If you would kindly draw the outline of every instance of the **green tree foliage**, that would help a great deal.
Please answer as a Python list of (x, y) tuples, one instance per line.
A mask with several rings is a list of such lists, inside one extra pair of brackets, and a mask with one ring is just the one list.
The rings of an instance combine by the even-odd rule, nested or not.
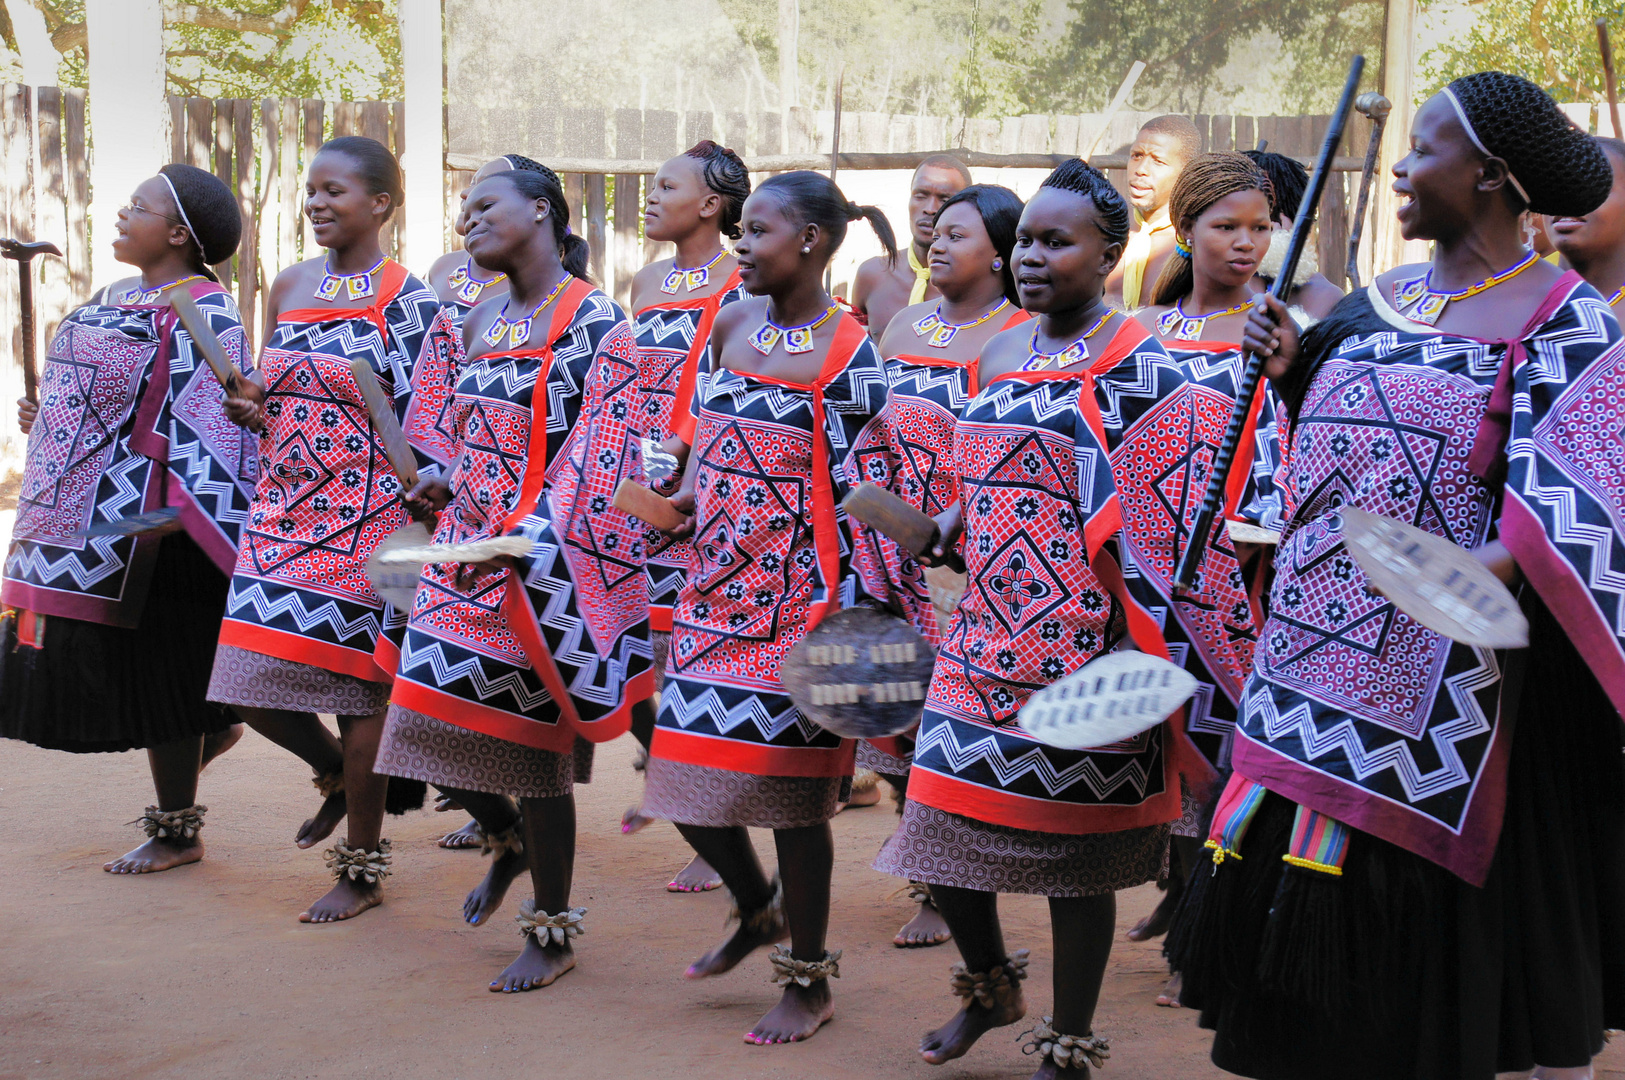
[[(1609, 20), (1619, 63), (1625, 60), (1619, 35), (1625, 31), (1625, 5), (1594, 0), (1480, 0), (1471, 6), (1471, 24), (1464, 33), (1454, 34), (1420, 57), (1421, 84), (1431, 89), (1459, 76), (1482, 70), (1500, 70), (1521, 75), (1543, 86), (1560, 101), (1604, 101), (1606, 97), (1595, 24), (1598, 17)], [(1424, 2), (1426, 6), (1441, 8), (1444, 4)]]

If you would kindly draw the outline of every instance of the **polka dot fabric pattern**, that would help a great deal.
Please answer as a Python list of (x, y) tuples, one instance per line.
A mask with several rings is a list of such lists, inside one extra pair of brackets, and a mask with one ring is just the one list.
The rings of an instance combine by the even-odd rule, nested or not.
[(648, 762), (643, 810), (648, 815), (684, 824), (711, 827), (801, 828), (828, 822), (835, 814), (843, 781), (840, 777), (796, 777), (761, 775), (653, 758)]
[(631, 427), (637, 370), (631, 331), (619, 307), (604, 294), (578, 281), (556, 300), (545, 346), (455, 358), (460, 381), (446, 415), (459, 435), (459, 452), (451, 477), (452, 501), (440, 515), (434, 541), (446, 545), (517, 533), (536, 545), (513, 569), (436, 564), (425, 566), (396, 658), (394, 633), (379, 643), (378, 661), (396, 672), (395, 703), (451, 724), (543, 750), (566, 753), (579, 733), (600, 742), (624, 732), (633, 695), (652, 690), (641, 527), (610, 501), (620, 480), (641, 478), (638, 437)]
[(575, 784), (589, 781), (594, 747), (582, 739), (568, 752), (561, 753), (535, 748), (476, 732), (394, 704), (390, 705), (375, 767), (377, 773), (414, 779), (445, 786), (524, 798), (549, 798), (573, 794)]
[[(1375, 288), (1367, 293), (1378, 328), (1346, 337), (1319, 366), (1295, 419), (1280, 476), (1290, 517), (1276, 556), (1271, 601), (1237, 731), (1236, 771), (1302, 804), (1431, 859), (1470, 882), (1483, 882), (1499, 834), (1510, 734), (1500, 715), (1504, 656), (1449, 641), (1365, 590), (1366, 578), (1343, 543), (1339, 511), (1352, 505), (1405, 522), (1470, 549), (1498, 537), (1510, 547), (1526, 577), (1591, 657), (1599, 680), (1625, 694), (1625, 658), (1616, 629), (1603, 627), (1598, 613), (1620, 611), (1619, 572), (1625, 568), (1625, 476), (1588, 430), (1617, 427), (1625, 377), (1618, 323), (1594, 291), (1569, 273), (1516, 341), (1488, 342), (1440, 333), (1400, 317)], [(1497, 492), (1474, 470), (1474, 448), (1498, 379), (1504, 374), (1512, 393), (1511, 467), (1497, 525)]]
[(1603, 152), (1585, 131), (1576, 126), (1545, 91), (1523, 77), (1490, 70), (1462, 77), (1449, 84), (1482, 144), (1491, 154), (1502, 158), (1527, 193), (1532, 212), (1560, 216), (1585, 216), (1602, 204), (1612, 187), (1612, 170)]

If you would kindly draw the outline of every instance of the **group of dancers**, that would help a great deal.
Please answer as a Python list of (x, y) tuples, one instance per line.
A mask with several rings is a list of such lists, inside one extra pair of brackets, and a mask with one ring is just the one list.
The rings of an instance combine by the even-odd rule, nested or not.
[[(300, 919), (341, 921), (378, 904), (392, 863), (384, 815), (422, 806), (429, 783), (474, 820), (446, 840), (492, 856), (463, 916), (482, 924), (527, 869), (522, 952), (490, 985), (508, 993), (547, 986), (573, 967), (587, 912), (572, 901), (576, 784), (590, 779), (595, 746), (630, 731), (643, 748), (644, 795), (624, 827), (669, 819), (696, 853), (680, 888), (728, 887), (733, 927), (686, 975), (715, 977), (765, 946), (781, 998), (744, 1038), (759, 1045), (807, 1039), (831, 1018), (842, 952), (829, 941), (832, 829), (861, 765), (899, 791), (899, 825), (875, 861), (921, 905), (897, 944), (956, 943), (955, 1013), (919, 1045), (927, 1063), (959, 1058), (986, 1032), (1024, 1019), (1028, 943), (1005, 941), (998, 893), (1049, 897), (1054, 1001), (1026, 1036), (1040, 1077), (1088, 1076), (1111, 1052), (1095, 1024), (1120, 890), (1159, 881), (1167, 893), (1130, 937), (1166, 936), (1173, 977), (1161, 1000), (1198, 1010), (1220, 1068), (1254, 1078), (1586, 1076), (1608, 1029), (1625, 1026), (1625, 474), (1619, 467), (1625, 352), (1613, 307), (1625, 293), (1625, 144), (1580, 132), (1534, 83), (1492, 71), (1455, 80), (1420, 107), (1394, 181), (1403, 235), (1432, 243), (1432, 261), (1393, 269), (1346, 297), (1306, 259), (1280, 301), (1267, 295), (1306, 186), (1302, 165), (1270, 153), (1205, 153), (1183, 117), (1152, 120), (1133, 143), (1127, 199), (1082, 159), (1060, 164), (1027, 202), (940, 154), (915, 172), (904, 251), (884, 216), (813, 171), (752, 180), (740, 157), (708, 140), (663, 164), (648, 185), (644, 233), (677, 253), (638, 272), (629, 315), (593, 283), (558, 175), (515, 153), (477, 171), (455, 227), (465, 242), (420, 280), (382, 252), (379, 233), (403, 199), (398, 163), (372, 139), (334, 138), (311, 161), (304, 211), (323, 254), (277, 275), (258, 358), (211, 266), (230, 258), (242, 232), (234, 195), (208, 172), (174, 163), (137, 187), (114, 227), (114, 255), (140, 273), (87, 299), (55, 331), (34, 401), (19, 403), (29, 453), (5, 575), (0, 735), (77, 753), (146, 748), (157, 796), (140, 820), (148, 841), (105, 867), (120, 874), (165, 870), (203, 857), (198, 774), (249, 726), (309, 763), (321, 805), (295, 836), (305, 849), (346, 828), (325, 855), (335, 883)], [(860, 605), (908, 619), (938, 652), (918, 729), (858, 746), (801, 715), (780, 676), (788, 653), (825, 615)], [(1367, 583), (1340, 535), (1348, 505), (1399, 519), (1457, 543), (1520, 583), (1531, 647), (1508, 652), (1466, 646), (1422, 627)], [(1171, 659), (1197, 678), (1197, 695), (1155, 728), (1112, 746), (1068, 751), (1037, 741), (1014, 724), (1023, 701), (1097, 656), (1128, 647)], [(1250, 353), (1267, 360), (1195, 590), (1172, 582)], [(385, 539), (407, 528), (441, 546), (518, 536), (522, 553), (425, 565), (408, 608), (374, 592), (366, 564)], [(936, 520), (941, 542), (919, 557), (842, 510), (845, 494), (876, 482)], [(825, 267), (860, 219), (887, 253), (860, 268), (849, 304), (825, 291)], [(398, 473), (356, 378), (370, 369), (416, 456), (417, 482)], [(169, 301), (189, 294), (239, 371), (225, 392)], [(614, 505), (628, 479), (666, 495), (683, 523), (661, 531)], [(761, 866), (746, 831), (773, 829), (778, 870)], [(1559, 255), (1542, 260), (1526, 243), (1543, 228)]]

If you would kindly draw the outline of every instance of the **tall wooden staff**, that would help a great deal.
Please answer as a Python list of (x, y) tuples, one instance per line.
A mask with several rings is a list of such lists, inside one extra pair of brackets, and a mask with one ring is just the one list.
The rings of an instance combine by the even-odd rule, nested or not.
[(47, 241), (26, 242), (8, 237), (0, 241), (0, 256), (18, 262), (19, 278), (19, 295), (21, 311), (21, 329), (23, 341), (22, 360), (26, 399), (38, 404), (35, 330), (35, 314), (33, 294), (32, 260), (42, 254), (61, 256), (62, 252), (53, 244)]
[(1598, 17), (1596, 25), (1602, 62), (1604, 70), (1607, 94), (1614, 137), (1619, 138), (1625, 137), (1625, 131), (1622, 131), (1617, 93), (1617, 84), (1609, 35), (1606, 20)]
[[(1178, 592), (1192, 590), (1215, 522), (1224, 503), (1229, 474), (1262, 372), (1263, 357), (1252, 353), (1247, 360), (1234, 408), (1214, 458), (1207, 491), (1176, 573), (1174, 585)], [(1284, 301), (1289, 293), (1296, 268), (1307, 243), (1337, 148), (1341, 143), (1363, 71), (1364, 57), (1357, 54), (1351, 62), (1346, 82), (1328, 128), (1298, 214), (1283, 263), (1270, 293), (1275, 299)]]
[(1373, 122), (1362, 172), (1353, 223), (1347, 251), (1346, 275), (1352, 287), (1358, 288), (1360, 284), (1357, 263), (1358, 250), (1365, 222), (1368, 200), (1376, 168), (1383, 133), (1392, 105), (1388, 98), (1375, 90), (1360, 95), (1355, 104), (1355, 108)]

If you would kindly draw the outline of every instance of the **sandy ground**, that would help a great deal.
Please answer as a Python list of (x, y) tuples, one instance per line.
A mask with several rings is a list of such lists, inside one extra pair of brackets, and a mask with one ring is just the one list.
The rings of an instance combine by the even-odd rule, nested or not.
[[(511, 997), (491, 994), (484, 986), (516, 953), (515, 895), (487, 927), (470, 928), (459, 920), (460, 899), (484, 869), (478, 854), (441, 851), (433, 841), (462, 816), (422, 811), (387, 822), (398, 855), (384, 905), (349, 923), (302, 926), (294, 916), (327, 886), (320, 855), (293, 848), (292, 832), (317, 803), (303, 766), (252, 733), (205, 774), (200, 799), (210, 806), (205, 862), (160, 874), (128, 879), (102, 873), (101, 862), (135, 845), (136, 830), (124, 826), (151, 798), (141, 754), (74, 757), (0, 741), (0, 806), (12, 832), (0, 899), (8, 924), (0, 962), (0, 1078), (122, 1078), (493, 1077), (589, 1078), (654, 1073), (667, 1078), (1026, 1078), (1034, 1065), (1019, 1053), (1016, 1028), (995, 1032), (958, 1062), (933, 1069), (913, 1053), (919, 1034), (953, 1012), (946, 982), (953, 947), (904, 952), (889, 943), (909, 907), (868, 863), (895, 820), (888, 804), (839, 815), (831, 946), (845, 950), (835, 1020), (807, 1044), (749, 1047), (739, 1037), (776, 998), (762, 956), (713, 981), (685, 982), (682, 968), (721, 936), (725, 895), (677, 896), (662, 887), (686, 856), (675, 830), (662, 823), (629, 838), (618, 834), (619, 813), (639, 795), (627, 739), (600, 749), (595, 782), (581, 790), (576, 902), (590, 909), (578, 967), (552, 988)], [(1189, 1014), (1152, 1005), (1164, 973), (1156, 945), (1130, 944), (1119, 935), (1096, 1028), (1113, 1043), (1109, 1080), (1200, 1080), (1222, 1076), (1207, 1060), (1208, 1039)], [(1042, 1011), (1050, 1000), (1046, 909), (1041, 898), (1002, 899), (1010, 945), (1034, 949), (1029, 1001)], [(1149, 885), (1120, 897), (1120, 931), (1150, 909), (1158, 895)], [(1625, 1078), (1625, 1047), (1607, 1053), (1598, 1075)]]

